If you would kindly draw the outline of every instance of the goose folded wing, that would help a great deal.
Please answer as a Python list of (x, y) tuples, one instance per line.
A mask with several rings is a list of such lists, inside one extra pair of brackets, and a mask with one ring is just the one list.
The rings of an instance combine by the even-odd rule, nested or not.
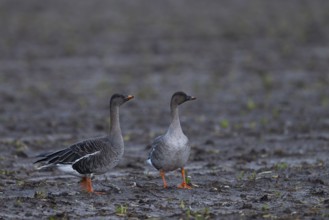
[(90, 155), (94, 155), (101, 150), (104, 143), (101, 138), (97, 139), (93, 139), (87, 140), (74, 144), (67, 148), (47, 155), (42, 155), (45, 156), (41, 159), (35, 162), (35, 163), (39, 163), (46, 162), (46, 166), (50, 165), (63, 164), (72, 164), (79, 160), (80, 159), (88, 157)]
[(104, 159), (104, 155), (101, 154), (101, 150), (105, 147), (106, 147), (106, 143), (104, 141), (100, 140), (95, 141), (89, 142), (81, 148), (82, 147), (78, 147), (74, 150), (80, 155), (84, 154), (77, 159), (77, 161), (76, 159), (72, 165), (73, 169), (80, 173), (81, 174), (86, 174), (93, 173), (97, 172), (98, 169), (103, 166)]
[(85, 158), (98, 154), (103, 147), (104, 143), (101, 139), (90, 139), (92, 140), (87, 140), (77, 143), (73, 145), (68, 149), (71, 149), (67, 153), (62, 155), (61, 160), (58, 162), (63, 163), (74, 163)]

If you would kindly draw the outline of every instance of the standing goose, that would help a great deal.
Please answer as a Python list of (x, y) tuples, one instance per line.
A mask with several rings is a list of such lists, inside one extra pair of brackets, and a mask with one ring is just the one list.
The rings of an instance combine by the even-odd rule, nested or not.
[(116, 166), (123, 155), (124, 151), (124, 144), (121, 131), (119, 119), (119, 107), (126, 102), (135, 97), (131, 95), (126, 96), (118, 94), (114, 94), (111, 98), (110, 103), (110, 116), (111, 120), (110, 125), (110, 132), (108, 136), (90, 139), (85, 140), (72, 145), (65, 149), (53, 153), (42, 155), (43, 158), (33, 163), (39, 163), (43, 166), (38, 167), (38, 169), (49, 167), (55, 167), (62, 171), (78, 176), (82, 176), (81, 186), (88, 192), (94, 192), (92, 185), (91, 178), (93, 174), (101, 174), (105, 173), (110, 169)]
[(187, 185), (185, 177), (185, 173), (184, 166), (188, 160), (190, 152), (190, 147), (188, 143), (188, 138), (184, 134), (181, 127), (179, 117), (178, 106), (183, 103), (187, 101), (195, 100), (196, 98), (192, 96), (189, 96), (183, 92), (175, 92), (172, 97), (170, 102), (171, 116), (171, 122), (167, 132), (163, 135), (156, 138), (151, 145), (152, 148), (148, 158), (147, 162), (160, 171), (160, 176), (162, 177), (164, 188), (167, 188), (167, 184), (165, 178), (165, 173), (171, 171), (181, 168), (181, 173), (183, 181), (178, 187), (180, 188), (191, 189), (191, 187)]

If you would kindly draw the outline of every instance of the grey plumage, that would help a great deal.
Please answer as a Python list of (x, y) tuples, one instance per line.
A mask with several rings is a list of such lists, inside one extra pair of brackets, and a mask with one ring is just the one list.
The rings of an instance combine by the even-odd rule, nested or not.
[(151, 163), (156, 169), (161, 170), (166, 172), (175, 170), (184, 166), (188, 159), (190, 152), (190, 146), (188, 143), (188, 138), (182, 133), (178, 135), (173, 137), (167, 132), (165, 135), (157, 137), (152, 144), (152, 149), (149, 155), (149, 159)]
[(34, 163), (45, 163), (39, 168), (43, 168), (60, 165), (71, 165), (73, 169), (80, 175), (97, 174), (101, 174), (107, 172), (108, 170), (116, 165), (123, 154), (124, 149), (122, 144), (122, 148), (116, 148), (113, 151), (111, 141), (108, 136), (81, 141), (65, 149), (46, 155), (41, 159)]
[(151, 151), (149, 155), (148, 162), (161, 172), (165, 187), (166, 185), (164, 177), (164, 173), (175, 170), (181, 167), (182, 171), (182, 176), (184, 171), (184, 166), (188, 160), (191, 150), (188, 139), (182, 130), (180, 123), (179, 117), (178, 106), (187, 101), (194, 100), (197, 98), (187, 95), (183, 92), (175, 92), (172, 97), (170, 102), (171, 116), (171, 122), (167, 132), (163, 135), (156, 138), (151, 145)]
[[(117, 165), (119, 161), (122, 157), (124, 152), (124, 144), (121, 132), (119, 117), (119, 107), (127, 101), (133, 98), (133, 96), (126, 96), (115, 94), (111, 97), (110, 104), (110, 113), (111, 119), (110, 128), (110, 132), (108, 136), (90, 139), (85, 140), (72, 145), (65, 149), (52, 153), (41, 156), (44, 157), (34, 162), (42, 165), (38, 169), (49, 167), (56, 167), (63, 171), (73, 174), (90, 178), (91, 175), (96, 174), (102, 174)], [(92, 188), (90, 184), (91, 192)]]

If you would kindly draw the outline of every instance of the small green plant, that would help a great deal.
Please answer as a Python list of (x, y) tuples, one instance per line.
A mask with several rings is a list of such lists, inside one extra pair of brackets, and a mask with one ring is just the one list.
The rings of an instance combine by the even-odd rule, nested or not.
[(263, 85), (265, 89), (266, 90), (268, 91), (272, 89), (273, 87), (273, 80), (270, 74), (264, 73), (266, 74), (262, 74), (261, 79)]
[(116, 208), (115, 213), (116, 211), (116, 215), (121, 216), (125, 216), (127, 213), (127, 206), (123, 205), (118, 205)]
[(242, 181), (244, 177), (245, 173), (246, 172), (242, 171), (237, 175), (237, 179), (238, 181)]
[(277, 217), (271, 214), (266, 214), (262, 216), (264, 219), (276, 219)]
[(124, 141), (129, 141), (131, 139), (131, 135), (130, 134), (126, 134), (125, 136), (124, 134), (124, 138), (123, 136)]
[(276, 108), (277, 109), (273, 109), (272, 111), (272, 115), (274, 119), (277, 119), (280, 115), (280, 110)]
[(209, 219), (210, 217), (210, 209), (207, 207), (206, 207), (202, 210), (195, 211), (191, 210), (191, 208), (186, 206), (184, 201), (182, 199), (180, 202), (180, 207), (184, 212), (185, 210), (185, 215), (186, 219), (195, 219), (200, 220)]
[(191, 185), (191, 179), (188, 175), (188, 173), (185, 169), (185, 182), (189, 185)]
[(22, 149), (26, 147), (25, 143), (19, 140), (14, 140), (12, 143), (15, 148), (18, 149)]
[(264, 117), (262, 119), (261, 117), (260, 123), (263, 127), (264, 126), (268, 125), (268, 119)]
[(45, 192), (41, 191), (35, 191), (34, 198), (41, 199), (45, 199), (47, 196)]
[(288, 168), (288, 164), (285, 162), (282, 162), (278, 163), (274, 165), (274, 169), (278, 171), (279, 170), (286, 170)]
[(268, 211), (269, 209), (269, 205), (268, 204), (264, 204), (262, 207), (262, 211)]
[(185, 209), (185, 204), (183, 200), (181, 200), (180, 203), (180, 207), (181, 209)]
[(0, 175), (6, 175), (7, 176), (15, 174), (15, 171), (7, 170), (0, 170)]
[(323, 166), (324, 165), (324, 161), (320, 159), (317, 159), (316, 163), (318, 167), (319, 166)]
[(207, 207), (206, 206), (203, 210), (196, 211), (192, 211), (190, 208), (187, 208), (185, 212), (186, 218), (186, 219), (190, 219), (203, 220), (210, 219), (210, 209)]
[(321, 99), (321, 103), (322, 107), (327, 107), (329, 104), (329, 98), (327, 97), (322, 97)]
[(203, 211), (204, 216), (209, 216), (210, 214), (210, 208), (206, 207), (205, 207)]
[(82, 97), (81, 96), (78, 100), (78, 101), (80, 108), (84, 108), (88, 106), (88, 102), (86, 98)]
[(22, 201), (19, 199), (17, 199), (14, 204), (14, 206), (19, 207), (22, 205)]
[(209, 219), (210, 217), (210, 209), (207, 207), (204, 208), (204, 209), (197, 212), (194, 212), (193, 215), (195, 219), (200, 220)]
[(281, 196), (281, 192), (280, 191), (276, 191), (275, 193), (275, 197), (278, 198)]
[(251, 181), (255, 181), (256, 179), (257, 174), (256, 173), (254, 170), (250, 175), (249, 177), (248, 175), (248, 179)]
[(16, 185), (20, 186), (20, 187), (24, 185), (25, 183), (25, 182), (21, 180), (17, 180), (16, 183)]
[(238, 124), (234, 124), (234, 129), (238, 130), (242, 128), (243, 127), (241, 123), (236, 123)]
[(249, 128), (254, 129), (257, 127), (257, 123), (254, 121), (250, 122), (249, 123)]
[(188, 220), (189, 219), (191, 218), (191, 209), (189, 208), (187, 208), (185, 213)]
[(256, 105), (254, 101), (251, 99), (250, 98), (247, 102), (247, 109), (250, 111), (254, 110), (255, 108), (256, 110)]
[(269, 92), (273, 87), (273, 77), (272, 79), (271, 74), (265, 71), (261, 70), (260, 70), (257, 72), (259, 76), (263, 86), (265, 90), (265, 91)]
[(221, 128), (225, 129), (229, 127), (229, 121), (226, 119), (224, 119), (220, 121), (220, 124)]

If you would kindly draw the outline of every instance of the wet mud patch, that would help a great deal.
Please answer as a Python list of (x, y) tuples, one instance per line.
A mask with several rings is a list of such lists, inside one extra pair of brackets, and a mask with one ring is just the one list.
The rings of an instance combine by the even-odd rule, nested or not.
[[(131, 2), (83, 1), (79, 4), (63, 2), (47, 3), (38, 1), (16, 4), (12, 1), (1, 1), (0, 6), (0, 24), (2, 36), (0, 40), (0, 219), (61, 219), (130, 218), (134, 219), (157, 218), (192, 219), (240, 218), (275, 219), (327, 218), (329, 214), (328, 188), (329, 182), (328, 146), (329, 118), (328, 38), (327, 21), (328, 3), (322, 2), (321, 6), (314, 2), (305, 3), (256, 1), (252, 3), (236, 0), (228, 3), (216, 2), (202, 4), (197, 1), (171, 1), (160, 3)], [(109, 121), (108, 98), (115, 92), (133, 94), (136, 98), (121, 109), (121, 123), (126, 147), (124, 158), (112, 172), (93, 178), (94, 189), (106, 193), (102, 196), (82, 192), (78, 178), (65, 175), (55, 170), (37, 171), (33, 165), (34, 157), (40, 153), (61, 149), (81, 139), (107, 134)], [(150, 141), (166, 131), (169, 121), (169, 99), (173, 92), (182, 90), (197, 97), (197, 101), (180, 107), (181, 124), (192, 145), (192, 152), (186, 168), (193, 190), (178, 190), (176, 186), (182, 181), (178, 171), (167, 174), (169, 189), (164, 189), (158, 172), (146, 164)], [(75, 14), (68, 8), (76, 8)]]

